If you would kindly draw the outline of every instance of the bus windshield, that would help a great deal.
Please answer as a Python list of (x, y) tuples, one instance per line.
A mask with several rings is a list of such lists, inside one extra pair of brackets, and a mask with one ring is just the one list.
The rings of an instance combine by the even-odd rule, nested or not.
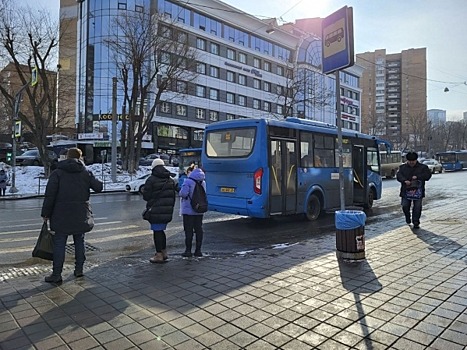
[(256, 128), (253, 127), (249, 128), (242, 128), (226, 130), (212, 131), (206, 135), (206, 155), (211, 158), (240, 158), (249, 156), (253, 150), (256, 133)]

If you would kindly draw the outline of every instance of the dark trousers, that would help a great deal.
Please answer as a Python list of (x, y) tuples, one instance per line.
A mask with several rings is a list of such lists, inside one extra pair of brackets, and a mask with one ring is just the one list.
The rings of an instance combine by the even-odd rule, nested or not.
[(185, 238), (186, 252), (191, 252), (192, 246), (193, 236), (195, 232), (196, 235), (196, 251), (201, 251), (201, 249), (203, 238), (203, 229), (202, 227), (203, 215), (187, 215), (183, 214), (183, 223), (185, 234)]
[[(65, 251), (68, 235), (55, 233), (53, 237), (54, 244), (53, 257), (53, 275), (57, 276), (61, 275), (63, 269), (63, 265), (65, 260)], [(84, 263), (86, 259), (85, 255), (84, 238), (84, 233), (73, 235), (73, 238), (75, 250), (75, 270), (82, 270)]]
[(153, 231), (153, 237), (154, 243), (156, 250), (156, 252), (161, 253), (163, 249), (164, 251), (166, 248), (166, 235), (164, 231), (165, 230), (156, 230), (158, 231)]
[(1, 188), (0, 190), (0, 194), (1, 196), (5, 196), (6, 192), (6, 188)]
[[(415, 225), (419, 225), (420, 224), (420, 220), (422, 209), (422, 199), (416, 200), (409, 200), (405, 198), (402, 198), (401, 203), (402, 207), (406, 220), (407, 224), (411, 222)], [(411, 215), (410, 211), (412, 205), (412, 219), (411, 220)]]

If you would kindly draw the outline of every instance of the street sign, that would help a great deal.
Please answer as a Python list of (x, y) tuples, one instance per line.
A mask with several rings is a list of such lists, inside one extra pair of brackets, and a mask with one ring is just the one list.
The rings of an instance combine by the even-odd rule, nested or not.
[(344, 7), (325, 18), (322, 23), (322, 46), (323, 68), (323, 73), (328, 74), (341, 69), (354, 65), (354, 49), (353, 26), (353, 12), (352, 7), (343, 6)]
[(14, 133), (14, 137), (18, 138), (21, 137), (22, 133), (22, 127), (21, 122), (20, 120), (16, 120), (15, 123)]

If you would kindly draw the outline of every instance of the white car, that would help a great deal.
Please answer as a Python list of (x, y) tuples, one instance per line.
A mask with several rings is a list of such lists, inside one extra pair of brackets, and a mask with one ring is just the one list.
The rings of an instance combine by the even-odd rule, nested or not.
[[(147, 179), (151, 174), (150, 171), (149, 173), (129, 182), (125, 187), (126, 191), (130, 193), (138, 193), (142, 194), (143, 192), (144, 185)], [(165, 166), (165, 168), (171, 172), (172, 174), (172, 179), (176, 182), (174, 183), (178, 184), (179, 172), (178, 168)]]
[(428, 159), (430, 160), (425, 160), (421, 163), (427, 165), (431, 172), (434, 174), (437, 172), (440, 173), (442, 173), (444, 169), (441, 163), (434, 159)]

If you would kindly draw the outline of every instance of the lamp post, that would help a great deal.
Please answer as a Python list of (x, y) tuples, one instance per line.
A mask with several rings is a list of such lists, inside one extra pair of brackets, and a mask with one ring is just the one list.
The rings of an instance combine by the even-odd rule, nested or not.
[(19, 111), (22, 93), (29, 84), (28, 82), (27, 84), (23, 85), (20, 89), (15, 96), (14, 111), (14, 115), (12, 129), (12, 184), (9, 191), (11, 193), (15, 193), (19, 191), (16, 187), (16, 123), (18, 120)]

